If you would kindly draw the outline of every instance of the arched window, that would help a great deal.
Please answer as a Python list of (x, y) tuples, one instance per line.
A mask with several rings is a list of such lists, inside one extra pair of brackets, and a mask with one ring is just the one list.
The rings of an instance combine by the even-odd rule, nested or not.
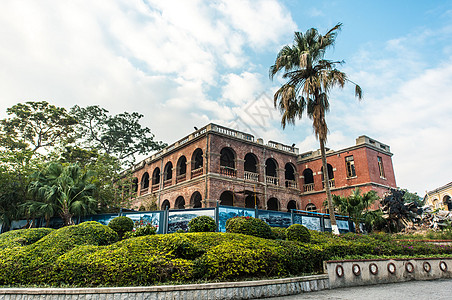
[(160, 169), (157, 167), (158, 168), (154, 169), (152, 177), (152, 185), (158, 185), (160, 181)]
[(173, 179), (172, 178), (172, 174), (173, 166), (171, 162), (169, 162), (165, 165), (164, 172), (164, 179), (165, 181)]
[(234, 196), (232, 192), (230, 191), (226, 191), (222, 193), (220, 197), (220, 205), (233, 206), (234, 202)]
[(258, 173), (257, 170), (257, 166), (258, 162), (256, 157), (254, 154), (250, 153), (249, 153), (245, 155), (244, 170), (248, 172)]
[(176, 198), (175, 205), (174, 207), (177, 209), (185, 209), (185, 199), (181, 196), (180, 196)]
[[(330, 188), (333, 187), (335, 187), (334, 176), (333, 167), (329, 164), (327, 164), (327, 168), (328, 172), (329, 182)], [(323, 186), (324, 188), (324, 178), (323, 165), (321, 168), (322, 176), (322, 180)]]
[(245, 207), (248, 208), (255, 208), (255, 206), (259, 207), (259, 198), (257, 196), (253, 195), (248, 195), (245, 199)]
[(231, 148), (227, 147), (224, 147), (220, 152), (220, 174), (228, 176), (235, 177), (236, 176), (235, 161), (235, 154)]
[(132, 190), (135, 194), (138, 190), (138, 178), (134, 177), (132, 180)]
[(317, 209), (315, 205), (311, 203), (310, 203), (306, 205), (305, 209), (306, 211), (315, 212), (317, 211)]
[(186, 166), (187, 160), (185, 156), (181, 156), (178, 160), (176, 170), (176, 174), (179, 175), (185, 175), (186, 173)]
[(451, 196), (447, 195), (446, 194), (443, 198), (443, 203), (447, 208), (450, 211), (452, 211), (452, 201)]
[(145, 172), (142, 177), (141, 180), (141, 189), (145, 189), (149, 187), (149, 173), (147, 172)]
[(203, 174), (203, 153), (202, 149), (198, 148), (193, 152), (193, 153), (191, 161), (191, 166), (192, 178), (199, 176)]
[(255, 155), (251, 153), (249, 153), (245, 155), (244, 168), (244, 179), (246, 180), (259, 182), (258, 161)]
[(314, 180), (313, 173), (311, 169), (308, 168), (303, 171), (304, 183), (303, 190), (304, 192), (313, 191), (314, 189)]
[(161, 206), (162, 211), (163, 210), (166, 210), (170, 208), (170, 202), (168, 200), (164, 200)]
[(296, 180), (295, 175), (295, 167), (290, 163), (286, 163), (285, 168), (285, 186), (291, 188), (297, 188)]
[(279, 200), (276, 198), (270, 198), (267, 203), (267, 210), (278, 211), (279, 211)]
[(291, 210), (295, 210), (297, 209), (297, 205), (295, 200), (290, 200), (288, 203), (287, 207), (287, 211), (290, 212)]
[(191, 206), (194, 208), (200, 208), (202, 207), (201, 200), (202, 202), (202, 197), (200, 193), (197, 191), (193, 193), (190, 200)]
[(278, 170), (278, 167), (277, 162), (272, 158), (270, 158), (266, 160), (265, 173), (266, 171), (266, 178), (267, 184), (276, 185), (278, 185), (279, 182), (277, 168)]

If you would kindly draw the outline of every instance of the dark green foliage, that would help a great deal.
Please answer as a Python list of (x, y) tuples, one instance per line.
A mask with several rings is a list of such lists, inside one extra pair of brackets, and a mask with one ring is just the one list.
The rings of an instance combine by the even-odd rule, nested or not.
[(271, 227), (272, 234), (274, 239), (281, 240), (286, 240), (286, 228), (280, 227)]
[[(321, 272), (323, 261), (335, 258), (382, 255), (388, 256), (405, 255), (409, 256), (422, 255), (430, 256), (443, 254), (452, 254), (452, 247), (414, 242), (397, 241), (387, 235), (362, 235), (350, 233), (339, 236), (321, 232), (311, 231), (311, 243), (264, 239), (242, 234), (205, 232), (197, 233), (154, 235), (134, 237), (114, 243), (118, 235), (107, 226), (94, 222), (86, 222), (76, 226), (70, 226), (55, 230), (33, 243), (31, 238), (29, 244), (19, 247), (13, 242), (0, 251), (0, 285), (103, 286), (136, 286), (149, 285), (171, 281), (193, 282), (199, 279), (208, 280), (233, 280), (245, 278), (285, 276), (295, 276), (304, 274)], [(4, 240), (14, 240), (14, 233), (9, 236), (0, 235), (0, 244)], [(16, 236), (25, 236), (27, 231), (20, 231)]]
[(125, 232), (128, 232), (133, 230), (134, 226), (133, 220), (125, 216), (120, 216), (115, 218), (109, 222), (108, 226), (113, 230), (121, 237), (123, 236)]
[(135, 231), (131, 231), (125, 232), (123, 238), (139, 237), (140, 236), (152, 235), (156, 234), (157, 230), (158, 229), (150, 224), (146, 224), (146, 225), (138, 227)]
[(196, 217), (191, 220), (190, 221), (188, 225), (189, 227), (189, 232), (213, 232), (215, 231), (217, 227), (214, 219), (208, 216), (200, 216)]
[(182, 229), (179, 229), (175, 232), (178, 233), (184, 233), (186, 232)]
[(287, 228), (286, 235), (287, 235), (287, 239), (293, 241), (305, 242), (305, 243), (310, 241), (310, 233), (308, 229), (304, 226), (300, 224), (293, 224)]
[(7, 248), (0, 251), (0, 281), (0, 285), (42, 283), (51, 282), (55, 275), (54, 264), (60, 256), (79, 246), (86, 245), (100, 246), (110, 244), (117, 241), (118, 237), (116, 233), (108, 227), (95, 222), (85, 222), (78, 225), (64, 227), (58, 230), (54, 230), (31, 245), (21, 247)]
[(55, 229), (45, 228), (34, 228), (30, 229), (25, 229), (15, 230), (0, 234), (0, 249), (17, 247), (22, 246), (29, 245), (34, 243), (53, 231)]
[(251, 217), (233, 217), (235, 218), (228, 219), (226, 223), (226, 231), (229, 233), (239, 233), (268, 239), (272, 238), (272, 234), (271, 227), (264, 221), (260, 219)]

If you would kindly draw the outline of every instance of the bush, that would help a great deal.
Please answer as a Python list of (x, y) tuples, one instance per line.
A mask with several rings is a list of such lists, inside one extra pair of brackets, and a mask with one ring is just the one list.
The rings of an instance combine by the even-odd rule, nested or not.
[(152, 235), (156, 234), (157, 230), (158, 229), (150, 224), (146, 224), (145, 226), (138, 227), (135, 231), (131, 231), (125, 232), (123, 238), (139, 237), (140, 236)]
[(286, 228), (280, 227), (271, 227), (272, 235), (273, 233), (273, 238), (279, 240), (286, 240)]
[(0, 234), (0, 249), (16, 247), (28, 245), (32, 244), (39, 240), (43, 237), (55, 230), (54, 229), (48, 228), (33, 228), (29, 229), (25, 229), (15, 230), (7, 232)]
[(109, 222), (108, 226), (113, 230), (122, 238), (125, 232), (132, 231), (134, 227), (134, 222), (129, 218), (125, 216), (120, 216), (115, 218)]
[(215, 232), (216, 228), (217, 228), (216, 223), (214, 219), (208, 216), (199, 216), (194, 218), (190, 221), (188, 225), (189, 227), (189, 232)]
[(290, 226), (287, 229), (286, 236), (287, 234), (287, 239), (293, 241), (306, 242), (304, 243), (310, 242), (310, 233), (308, 229), (304, 226), (300, 224), (294, 224)]
[(29, 284), (50, 282), (54, 276), (52, 267), (56, 260), (62, 255), (73, 249), (83, 245), (88, 245), (99, 246), (108, 245), (118, 240), (118, 236), (112, 229), (97, 222), (92, 221), (82, 223), (78, 225), (68, 226), (52, 231), (48, 234), (31, 245), (1, 250), (0, 255), (0, 285), (6, 285)]
[(233, 217), (235, 218), (228, 219), (226, 223), (226, 231), (229, 233), (239, 233), (268, 239), (272, 239), (272, 234), (271, 227), (264, 221), (260, 219), (251, 217)]

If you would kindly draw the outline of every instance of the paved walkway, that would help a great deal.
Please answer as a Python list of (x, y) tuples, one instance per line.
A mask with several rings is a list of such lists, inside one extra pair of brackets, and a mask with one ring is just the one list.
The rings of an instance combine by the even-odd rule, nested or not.
[(279, 300), (298, 300), (305, 299), (340, 300), (344, 299), (351, 300), (358, 299), (381, 300), (385, 299), (401, 300), (405, 299), (410, 300), (421, 299), (448, 300), (452, 299), (452, 279), (445, 280), (421, 281), (412, 281), (400, 283), (355, 287), (343, 288), (306, 293), (291, 296), (268, 298), (266, 299)]

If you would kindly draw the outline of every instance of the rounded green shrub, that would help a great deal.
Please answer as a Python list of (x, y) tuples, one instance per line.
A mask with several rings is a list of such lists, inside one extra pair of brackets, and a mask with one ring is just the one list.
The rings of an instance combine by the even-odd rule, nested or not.
[(208, 216), (197, 216), (190, 221), (188, 225), (189, 227), (189, 232), (213, 232), (217, 229), (216, 223), (214, 219)]
[(109, 222), (108, 226), (113, 230), (121, 237), (123, 236), (125, 232), (132, 231), (134, 226), (134, 222), (129, 218), (125, 216), (120, 216), (113, 219)]
[(23, 229), (15, 230), (7, 232), (0, 234), (0, 249), (16, 247), (28, 245), (32, 244), (39, 240), (43, 237), (55, 230), (54, 229), (48, 228), (33, 228), (29, 229)]
[(273, 233), (273, 238), (279, 240), (286, 240), (286, 228), (280, 227), (271, 227), (272, 235)]
[(226, 231), (230, 233), (239, 233), (269, 239), (271, 239), (273, 236), (270, 226), (264, 221), (260, 219), (252, 217), (233, 217), (235, 218), (228, 219), (226, 223)]
[(131, 231), (125, 232), (123, 238), (139, 237), (140, 236), (152, 235), (156, 234), (157, 230), (157, 228), (156, 227), (151, 225), (152, 224), (146, 224), (146, 225), (138, 227), (135, 231)]
[(295, 241), (306, 242), (310, 242), (310, 233), (308, 229), (304, 226), (300, 224), (293, 224), (287, 228), (286, 234), (288, 240)]

